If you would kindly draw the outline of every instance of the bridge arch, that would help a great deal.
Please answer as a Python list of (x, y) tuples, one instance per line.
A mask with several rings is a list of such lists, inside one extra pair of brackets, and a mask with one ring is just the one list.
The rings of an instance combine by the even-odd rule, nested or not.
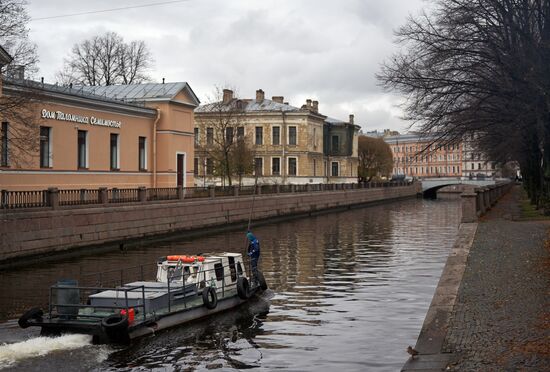
[(422, 194), (423, 198), (430, 199), (436, 199), (437, 197), (437, 191), (442, 188), (447, 186), (456, 185), (456, 183), (450, 183), (446, 184), (442, 184), (425, 189), (423, 189)]

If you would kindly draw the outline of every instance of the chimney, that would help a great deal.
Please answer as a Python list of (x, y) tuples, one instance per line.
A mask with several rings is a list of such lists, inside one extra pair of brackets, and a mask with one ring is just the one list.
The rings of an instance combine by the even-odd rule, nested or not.
[(311, 109), (312, 101), (311, 99), (307, 99), (306, 102), (306, 107), (307, 109)]
[(318, 106), (319, 102), (315, 100), (315, 101), (312, 102), (312, 106), (313, 112), (318, 113)]
[(223, 104), (226, 104), (232, 101), (233, 97), (233, 91), (228, 89), (223, 89)]
[(162, 84), (165, 84), (165, 79), (163, 76), (162, 80)]
[(350, 114), (349, 117), (349, 122), (350, 124), (354, 124), (354, 114)]
[(262, 103), (264, 99), (265, 95), (263, 90), (262, 89), (258, 89), (256, 92), (256, 102), (258, 103)]
[(272, 99), (272, 101), (282, 104), (284, 103), (284, 97), (282, 96), (273, 96)]

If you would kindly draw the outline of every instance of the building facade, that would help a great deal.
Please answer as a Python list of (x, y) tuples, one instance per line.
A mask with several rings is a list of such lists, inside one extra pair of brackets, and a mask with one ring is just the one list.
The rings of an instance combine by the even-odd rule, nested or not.
[(437, 145), (431, 144), (434, 138), (424, 137), (414, 133), (396, 135), (383, 138), (390, 146), (394, 161), (393, 175), (403, 175), (409, 177), (462, 177), (462, 161), (463, 147), (462, 143), (458, 143), (450, 145)]
[[(200, 103), (187, 83), (157, 84), (142, 84), (102, 87), (64, 87), (25, 80), (10, 80), (3, 81), (3, 97), (32, 96), (32, 104), (28, 104), (29, 120), (24, 126), (16, 117), (2, 117), (2, 158), (0, 164), (0, 188), (7, 190), (34, 190), (55, 187), (62, 189), (93, 189), (101, 187), (117, 188), (193, 186), (194, 182), (192, 168), (194, 155), (193, 140), (193, 109)], [(25, 126), (37, 146), (28, 146), (25, 150), (18, 145), (17, 133)]]
[[(256, 99), (238, 99), (233, 96), (233, 91), (225, 89), (222, 101), (202, 106), (195, 110), (195, 172), (197, 185), (220, 184), (224, 182), (216, 172), (212, 155), (215, 148), (223, 147), (228, 139), (227, 132), (234, 132), (237, 137), (245, 139), (251, 147), (254, 159), (253, 176), (249, 174), (242, 179), (242, 184), (252, 184), (256, 182), (264, 184), (297, 184), (339, 182), (356, 182), (357, 172), (357, 144), (358, 126), (334, 120), (327, 122), (327, 117), (318, 112), (318, 102), (309, 100), (300, 108), (292, 106), (284, 102), (284, 96), (275, 96), (269, 101), (261, 89), (256, 91)], [(229, 119), (231, 110), (236, 110), (233, 124), (224, 125)], [(337, 147), (326, 147), (326, 143), (333, 137)]]

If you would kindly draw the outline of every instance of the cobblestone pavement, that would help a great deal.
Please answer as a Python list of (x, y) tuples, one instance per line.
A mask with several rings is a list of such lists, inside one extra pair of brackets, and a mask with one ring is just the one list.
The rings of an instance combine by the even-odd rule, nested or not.
[(531, 221), (527, 222), (513, 221), (512, 217), (517, 214), (518, 208), (519, 187), (515, 187), (480, 221), (452, 314), (442, 352), (452, 353), (450, 371), (550, 371), (550, 243), (545, 244), (550, 226), (549, 221)]

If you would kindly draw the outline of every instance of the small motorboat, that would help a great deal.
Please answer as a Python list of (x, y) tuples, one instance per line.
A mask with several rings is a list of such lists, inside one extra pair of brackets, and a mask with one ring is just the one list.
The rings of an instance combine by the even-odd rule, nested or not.
[(224, 252), (202, 256), (173, 255), (160, 258), (157, 263), (156, 281), (135, 281), (112, 288), (98, 287), (82, 287), (74, 280), (62, 280), (50, 288), (48, 313), (34, 307), (20, 317), (19, 324), (23, 329), (32, 326), (41, 327), (41, 333), (47, 335), (55, 335), (63, 333), (83, 333), (93, 335), (94, 343), (126, 343), (135, 338), (237, 307), (259, 293), (267, 289), (267, 284), (262, 273), (258, 269), (249, 276), (241, 254)]

